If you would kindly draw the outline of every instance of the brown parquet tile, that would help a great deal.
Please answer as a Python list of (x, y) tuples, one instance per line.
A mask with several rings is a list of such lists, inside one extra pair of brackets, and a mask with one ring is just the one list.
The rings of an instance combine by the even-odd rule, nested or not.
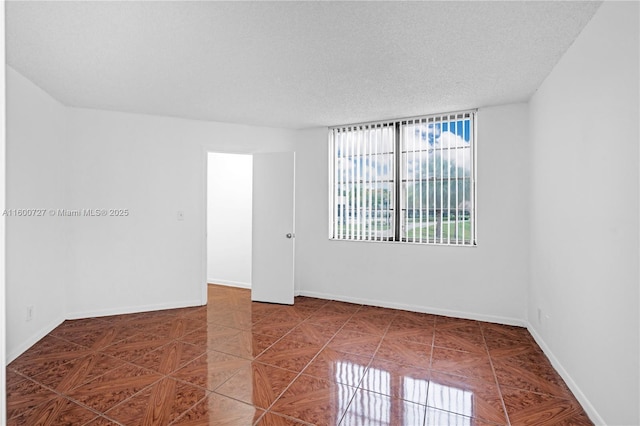
[(323, 325), (330, 326), (337, 330), (343, 327), (346, 322), (352, 317), (352, 314), (346, 313), (327, 311), (322, 309), (313, 313), (306, 321), (310, 323)]
[(304, 375), (300, 375), (273, 405), (271, 411), (301, 420), (312, 424), (323, 425), (339, 424), (357, 388), (334, 382)]
[(46, 386), (58, 392), (67, 392), (78, 386), (94, 379), (116, 368), (126, 365), (125, 362), (105, 354), (97, 352), (93, 352), (88, 355), (75, 359), (34, 376), (33, 379)]
[(436, 347), (440, 347), (462, 351), (480, 353), (486, 353), (487, 349), (484, 338), (479, 328), (477, 330), (473, 327), (460, 327), (458, 328), (436, 328), (433, 345)]
[(134, 360), (132, 363), (138, 365), (165, 375), (170, 374), (186, 364), (194, 360), (204, 354), (205, 350), (199, 346), (176, 340), (147, 353), (141, 357)]
[(91, 421), (84, 426), (121, 426), (120, 424), (110, 419), (100, 416)]
[(9, 419), (7, 425), (40, 425), (44, 424), (59, 425), (82, 425), (97, 417), (96, 413), (75, 403), (68, 399), (60, 396), (56, 396), (51, 399), (31, 410), (25, 412), (16, 417)]
[(497, 386), (486, 382), (437, 372), (432, 372), (427, 400), (427, 406), (465, 416), (479, 419), (500, 424), (506, 424), (507, 420), (504, 412), (500, 392)]
[(127, 364), (110, 371), (103, 375), (91, 381), (77, 387), (68, 392), (70, 398), (88, 407), (100, 412), (104, 412), (160, 379), (162, 376), (149, 370), (129, 364)]
[(311, 424), (287, 417), (269, 412), (267, 412), (260, 418), (256, 426), (307, 426)]
[(505, 347), (498, 349), (489, 350), (490, 355), (493, 360), (503, 360), (507, 361), (510, 360), (528, 363), (536, 363), (549, 366), (549, 361), (540, 348), (531, 344), (520, 344), (516, 346)]
[(458, 415), (452, 412), (427, 407), (426, 412), (425, 426), (440, 426), (444, 425), (467, 426), (502, 426), (493, 422), (488, 422), (480, 419), (467, 417), (466, 416)]
[(150, 352), (155, 350), (168, 343), (171, 342), (171, 339), (159, 336), (155, 334), (146, 332), (142, 332), (131, 337), (113, 344), (101, 349), (101, 351), (107, 354), (121, 359), (125, 361), (132, 361), (137, 359)]
[(498, 382), (502, 385), (562, 397), (566, 397), (570, 395), (570, 391), (558, 373), (554, 371), (548, 363), (541, 364), (531, 363), (523, 363), (511, 360), (495, 360), (494, 365), (495, 371)]
[(401, 365), (414, 366), (420, 368), (429, 368), (430, 364), (432, 347), (429, 345), (425, 345), (409, 341), (392, 339), (385, 337), (379, 347), (375, 355), (375, 359), (382, 359), (394, 362)]
[[(272, 314), (281, 309), (281, 305), (271, 304), (267, 303), (253, 302), (248, 309), (252, 313), (252, 317), (255, 318), (257, 317), (261, 319)], [(224, 300), (220, 302), (224, 304)], [(296, 298), (296, 303), (298, 303), (297, 300)]]
[(543, 426), (560, 425), (590, 425), (592, 424), (578, 403), (572, 399), (564, 399), (548, 395), (531, 392), (525, 390), (509, 388), (503, 388), (502, 393), (506, 409), (512, 424), (537, 425)]
[(21, 378), (12, 382), (8, 382), (6, 387), (7, 403), (7, 419), (11, 419), (19, 416), (56, 397), (55, 393), (41, 385), (29, 379)]
[(157, 323), (146, 328), (145, 331), (165, 338), (174, 339), (179, 338), (184, 335), (192, 332), (206, 326), (206, 322), (201, 320), (182, 317), (173, 317), (158, 323)]
[(88, 319), (68, 320), (64, 322), (50, 333), (50, 335), (61, 338), (74, 343), (95, 349), (100, 348), (137, 334), (140, 330), (123, 326), (116, 326), (110, 322), (95, 318)]
[(266, 322), (272, 322), (270, 323), (280, 322), (288, 324), (291, 323), (295, 323), (297, 324), (305, 320), (310, 317), (315, 310), (297, 309), (292, 306), (281, 306), (279, 309), (264, 318)]
[(504, 338), (504, 342), (510, 342), (514, 343), (525, 342), (532, 342), (533, 338), (525, 328), (521, 327), (497, 324), (493, 323), (480, 322), (479, 324), (488, 340), (495, 340)]
[(125, 324), (115, 324), (107, 323), (106, 325), (99, 323), (92, 327), (85, 327), (81, 332), (72, 329), (66, 330), (62, 333), (55, 335), (64, 339), (90, 348), (94, 350), (100, 350), (110, 345), (134, 336), (140, 333), (140, 328), (129, 327)]
[(198, 346), (204, 350), (217, 350), (219, 346), (228, 340), (228, 339), (241, 333), (242, 330), (219, 325), (208, 324), (207, 326), (194, 331), (179, 338), (182, 341)]
[(265, 412), (257, 407), (217, 394), (211, 393), (202, 401), (176, 420), (172, 425), (189, 426), (222, 426), (253, 425)]
[(27, 376), (33, 376), (70, 361), (76, 357), (86, 355), (91, 352), (88, 348), (78, 345), (50, 335), (45, 337), (37, 343), (27, 352), (9, 364), (10, 368)]
[(371, 360), (371, 357), (367, 357), (346, 353), (336, 351), (326, 346), (317, 356), (303, 371), (303, 374), (330, 381), (333, 381), (355, 387), (359, 385), (364, 375)]
[(407, 320), (400, 318), (395, 318), (386, 331), (385, 337), (409, 341), (428, 345), (432, 345), (434, 334), (434, 327), (431, 325), (421, 325), (417, 324), (411, 320)]
[(301, 322), (289, 319), (280, 320), (271, 316), (269, 316), (254, 324), (252, 328), (253, 332), (278, 338), (282, 337), (296, 327)]
[(258, 357), (257, 361), (293, 371), (298, 372), (302, 371), (307, 365), (312, 360), (322, 347), (322, 345), (299, 341), (291, 337), (284, 337), (269, 348)]
[(314, 324), (307, 322), (302, 322), (289, 332), (286, 336), (287, 339), (291, 339), (300, 342), (309, 343), (307, 344), (324, 346), (335, 334), (337, 330), (333, 327), (329, 325)]
[(213, 347), (218, 351), (226, 353), (251, 360), (256, 358), (269, 347), (279, 339), (276, 337), (254, 333), (250, 331), (241, 331), (237, 334), (224, 339), (218, 342)]
[(438, 347), (434, 347), (432, 355), (431, 368), (434, 371), (442, 372), (460, 376), (484, 380), (490, 383), (495, 383), (494, 371), (492, 367), (488, 353), (471, 353)]
[(207, 392), (201, 388), (169, 378), (164, 378), (106, 412), (107, 416), (125, 425), (131, 426), (144, 425), (165, 425), (169, 424), (190, 409), (197, 403), (207, 397)]
[(383, 336), (389, 327), (393, 319), (393, 315), (382, 315), (370, 313), (359, 315), (359, 311), (351, 317), (344, 325), (344, 330), (352, 330), (370, 334)]
[(257, 362), (253, 362), (248, 366), (242, 369), (235, 375), (221, 386), (214, 392), (261, 408), (266, 409), (275, 401), (295, 378), (297, 374), (290, 371)]
[(239, 311), (228, 311), (226, 312), (218, 312), (217, 314), (209, 315), (206, 321), (210, 324), (222, 325), (243, 330), (251, 330), (253, 324), (251, 312)]
[(525, 328), (297, 296), (293, 307), (252, 302), (248, 290), (209, 285), (209, 301), (206, 306), (66, 321), (7, 366), (7, 425), (61, 425), (110, 426), (149, 425), (364, 425), (444, 426), (449, 425), (592, 425), (591, 421)]
[(212, 391), (238, 372), (242, 368), (250, 364), (250, 361), (236, 356), (214, 351), (209, 351), (186, 365), (175, 372), (171, 374), (172, 377)]
[(329, 301), (319, 309), (319, 312), (322, 312), (326, 314), (333, 314), (331, 313), (340, 314), (348, 314), (350, 315), (356, 313), (360, 309), (361, 305), (346, 302), (336, 301)]
[(372, 357), (381, 343), (382, 337), (377, 335), (373, 335), (351, 330), (346, 330), (342, 329), (335, 335), (327, 346), (337, 351), (358, 355)]
[(480, 332), (481, 325), (477, 321), (473, 320), (452, 317), (442, 316), (435, 316), (435, 324), (436, 328), (441, 330), (450, 329), (458, 329), (463, 328), (467, 330), (476, 331)]

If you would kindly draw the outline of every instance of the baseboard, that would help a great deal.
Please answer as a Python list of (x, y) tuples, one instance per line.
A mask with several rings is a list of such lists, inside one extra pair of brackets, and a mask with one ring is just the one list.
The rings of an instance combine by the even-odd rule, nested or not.
[(371, 299), (359, 298), (309, 291), (304, 291), (300, 290), (298, 295), (338, 301), (390, 308), (437, 315), (475, 320), (480, 321), (516, 326), (527, 327), (528, 323), (524, 320), (513, 318), (451, 310), (415, 305), (396, 303)]
[(7, 366), (10, 363), (49, 333), (63, 322), (64, 322), (65, 318), (59, 317), (40, 329), (15, 349), (11, 351), (6, 354), (6, 362)]
[(538, 345), (543, 351), (555, 369), (565, 382), (581, 405), (591, 420), (596, 425), (606, 425), (606, 423), (584, 394), (580, 388), (558, 360), (542, 338), (533, 327), (531, 324), (528, 324), (527, 329)]
[(212, 278), (208, 278), (207, 281), (208, 284), (223, 285), (221, 286), (235, 287), (249, 289), (251, 289), (251, 283), (240, 282), (225, 280), (216, 279)]
[(203, 305), (199, 299), (197, 300), (193, 300), (177, 302), (157, 304), (122, 307), (74, 312), (67, 315), (67, 319), (76, 319), (98, 317), (113, 315), (116, 315), (145, 312), (158, 310), (175, 309), (179, 308), (203, 306)]

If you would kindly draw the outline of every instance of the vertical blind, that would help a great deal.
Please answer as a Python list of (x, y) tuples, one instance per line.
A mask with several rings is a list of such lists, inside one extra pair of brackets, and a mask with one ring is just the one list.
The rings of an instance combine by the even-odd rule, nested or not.
[(395, 222), (394, 206), (395, 190), (395, 148), (396, 132), (393, 122), (380, 122), (332, 129), (332, 148), (334, 153), (333, 182), (333, 238), (352, 240), (392, 240), (394, 236)]
[(331, 176), (331, 213), (330, 238), (342, 240), (381, 241), (399, 241), (417, 243), (455, 245), (475, 245), (475, 111), (469, 111), (330, 128)]

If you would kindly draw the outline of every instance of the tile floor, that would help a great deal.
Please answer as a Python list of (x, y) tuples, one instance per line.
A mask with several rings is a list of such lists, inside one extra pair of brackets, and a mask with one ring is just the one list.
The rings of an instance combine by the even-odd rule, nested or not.
[(208, 306), (66, 321), (7, 366), (7, 416), (9, 425), (298, 425), (303, 424), (326, 425), (591, 425), (588, 417), (525, 329), (515, 327), (302, 297), (297, 298), (293, 306), (252, 303), (247, 290), (210, 285)]

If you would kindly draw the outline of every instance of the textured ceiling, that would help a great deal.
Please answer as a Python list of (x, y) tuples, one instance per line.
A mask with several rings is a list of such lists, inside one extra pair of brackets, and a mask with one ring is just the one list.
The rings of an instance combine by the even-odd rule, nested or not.
[(218, 121), (293, 128), (323, 126), (451, 111), (528, 100), (595, 12), (600, 2), (482, 2), (10, 2), (6, 2), (6, 62), (65, 105)]

